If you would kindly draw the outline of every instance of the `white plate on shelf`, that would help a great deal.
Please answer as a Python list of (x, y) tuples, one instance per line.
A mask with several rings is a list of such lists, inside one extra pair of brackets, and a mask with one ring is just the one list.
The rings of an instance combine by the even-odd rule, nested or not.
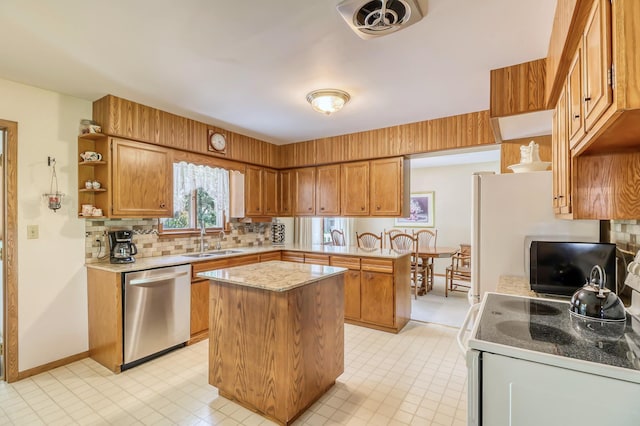
[(525, 163), (521, 163), (508, 166), (507, 168), (511, 170), (515, 173), (531, 172), (538, 171), (544, 171), (548, 169), (552, 162), (540, 161), (539, 162)]

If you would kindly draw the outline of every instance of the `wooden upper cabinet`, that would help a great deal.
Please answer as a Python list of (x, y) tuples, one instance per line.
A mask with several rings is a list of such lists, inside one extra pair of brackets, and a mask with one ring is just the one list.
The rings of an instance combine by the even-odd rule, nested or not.
[(291, 176), (292, 174), (290, 170), (283, 170), (278, 172), (278, 187), (277, 191), (278, 201), (278, 206), (279, 216), (291, 216), (293, 212), (292, 203), (292, 187)]
[(341, 215), (346, 216), (369, 216), (369, 194), (370, 190), (369, 185), (370, 161), (365, 161), (361, 162), (341, 164)]
[(558, 215), (565, 215), (571, 213), (571, 167), (568, 124), (572, 119), (568, 112), (568, 88), (564, 87), (561, 93), (555, 110), (553, 114), (553, 121), (552, 160), (553, 164), (552, 168), (553, 178), (553, 201), (554, 213)]
[(278, 174), (276, 170), (268, 169), (263, 169), (263, 208), (265, 216), (277, 216), (278, 212), (278, 194), (277, 190), (278, 184), (277, 177), (278, 179)]
[(305, 168), (295, 169), (292, 171), (293, 175), (294, 212), (294, 215), (299, 216), (312, 216), (316, 214), (315, 196), (316, 174), (316, 167)]
[(583, 93), (583, 74), (582, 47), (579, 46), (570, 67), (567, 82), (567, 87), (563, 89), (561, 95), (563, 99), (562, 103), (567, 104), (568, 112), (568, 135), (571, 147), (575, 146), (582, 138), (585, 135), (583, 105), (584, 105), (582, 91)]
[(327, 216), (340, 216), (340, 164), (318, 167), (316, 170), (317, 175), (316, 188), (316, 214)]
[(267, 169), (255, 166), (246, 166), (245, 191), (245, 212), (246, 216), (276, 216), (278, 211), (277, 202), (277, 172), (271, 169)]
[(171, 151), (162, 147), (143, 143), (129, 141), (115, 138), (111, 138), (112, 159), (112, 182), (112, 217), (132, 217), (143, 218), (172, 216), (173, 172)]
[(408, 212), (408, 202), (410, 197), (409, 190), (409, 168), (405, 166), (405, 160), (401, 157), (392, 158), (370, 161), (370, 216), (405, 216)]
[(595, 0), (585, 28), (583, 45), (584, 67), (584, 102), (585, 130), (589, 131), (612, 103), (611, 72), (611, 47), (610, 0)]
[(254, 166), (246, 166), (245, 189), (245, 214), (248, 216), (262, 216), (263, 214), (262, 202), (263, 182), (262, 168)]

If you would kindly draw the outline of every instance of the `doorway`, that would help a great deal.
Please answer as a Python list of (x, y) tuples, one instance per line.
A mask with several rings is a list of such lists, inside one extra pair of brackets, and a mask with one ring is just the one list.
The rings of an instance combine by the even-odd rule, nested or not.
[(0, 182), (0, 244), (0, 307), (2, 308), (0, 317), (0, 379), (9, 382), (13, 382), (19, 379), (18, 356), (18, 315), (17, 274), (17, 139), (18, 123), (0, 119)]

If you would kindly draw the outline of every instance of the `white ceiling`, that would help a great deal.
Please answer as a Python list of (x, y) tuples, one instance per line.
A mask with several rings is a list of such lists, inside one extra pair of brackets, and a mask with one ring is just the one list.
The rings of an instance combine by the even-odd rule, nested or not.
[[(364, 40), (355, 35), (335, 9), (340, 0), (107, 0), (4, 0), (0, 1), (1, 77), (93, 101), (108, 93), (279, 144), (344, 134), (480, 110), (489, 108), (489, 70), (546, 57), (556, 0), (419, 0), (426, 9), (426, 17), (410, 27), (376, 39)], [(347, 90), (353, 98), (341, 112), (326, 117), (312, 110), (304, 98), (309, 91), (329, 87)]]

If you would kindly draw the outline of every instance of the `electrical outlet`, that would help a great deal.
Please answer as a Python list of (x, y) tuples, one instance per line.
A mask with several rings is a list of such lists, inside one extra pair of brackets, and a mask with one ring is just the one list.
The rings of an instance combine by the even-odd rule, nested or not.
[(38, 225), (27, 225), (27, 239), (38, 239), (39, 237), (39, 229)]

